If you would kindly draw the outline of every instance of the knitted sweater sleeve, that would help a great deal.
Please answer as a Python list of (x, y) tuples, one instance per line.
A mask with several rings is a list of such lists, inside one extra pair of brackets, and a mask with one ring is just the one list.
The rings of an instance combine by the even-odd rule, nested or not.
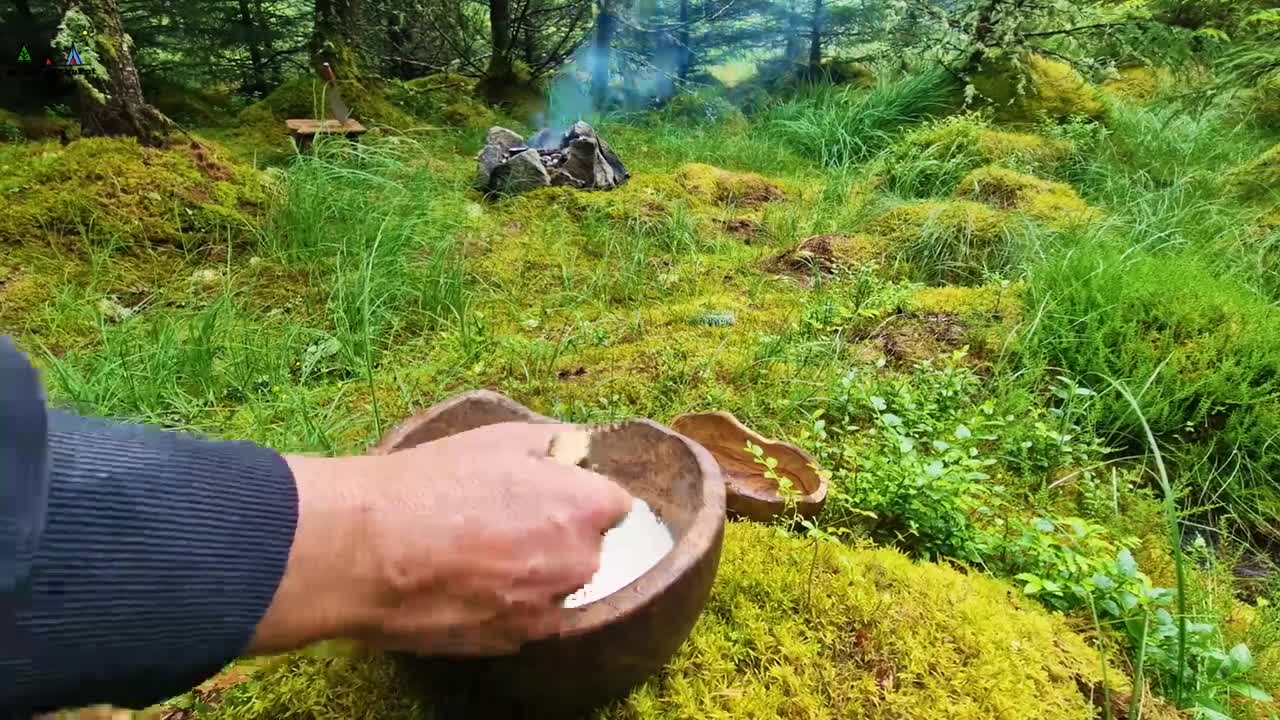
[(220, 441), (142, 426), (83, 417), (47, 407), (35, 368), (6, 338), (0, 339), (0, 717), (16, 717), (101, 703), (137, 709), (183, 692), (221, 669), (246, 649), (281, 580), (293, 540), (298, 511), (297, 489), (287, 463), (277, 452), (246, 442)]

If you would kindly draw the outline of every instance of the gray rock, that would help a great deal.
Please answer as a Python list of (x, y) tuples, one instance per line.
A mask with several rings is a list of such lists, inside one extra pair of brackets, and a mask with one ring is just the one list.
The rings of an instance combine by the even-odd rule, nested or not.
[[(492, 127), (486, 137), (486, 146), (477, 157), (476, 187), (486, 194), (501, 193), (508, 194), (522, 192), (547, 185), (568, 186), (585, 189), (612, 189), (626, 181), (630, 175), (618, 157), (590, 124), (579, 121), (565, 134), (547, 128), (539, 131), (526, 142), (521, 136), (505, 128)], [(551, 151), (544, 159), (538, 150)]]
[(597, 140), (601, 154), (613, 170), (616, 185), (622, 185), (631, 175), (621, 160), (612, 150), (606, 141), (602, 138), (597, 136)]
[(566, 135), (566, 140), (570, 142), (575, 139), (580, 138), (585, 138), (596, 139), (597, 135), (593, 127), (589, 124), (583, 121), (579, 121), (574, 124)]
[(603, 138), (599, 136), (591, 125), (585, 122), (579, 121), (574, 124), (566, 135), (566, 139), (569, 144), (580, 138), (586, 138), (595, 141), (601, 155), (612, 171), (613, 180), (604, 187), (615, 187), (625, 182), (629, 177), (629, 173), (620, 159)]
[(561, 171), (571, 179), (574, 186), (591, 189), (608, 189), (616, 186), (616, 179), (612, 168), (600, 152), (597, 141), (592, 137), (580, 136), (570, 142), (567, 152), (567, 157)]
[(496, 126), (490, 128), (486, 136), (486, 145), (496, 145), (500, 147), (505, 151), (509, 151), (512, 147), (516, 147), (525, 145), (525, 141), (523, 137), (513, 131), (502, 127)]
[(535, 149), (529, 149), (512, 156), (494, 175), (494, 189), (511, 194), (523, 192), (550, 185), (552, 180)]
[(507, 151), (498, 144), (486, 145), (477, 157), (477, 171), (474, 186), (483, 191), (491, 190), (493, 186), (492, 179), (495, 170), (501, 166), (507, 159)]

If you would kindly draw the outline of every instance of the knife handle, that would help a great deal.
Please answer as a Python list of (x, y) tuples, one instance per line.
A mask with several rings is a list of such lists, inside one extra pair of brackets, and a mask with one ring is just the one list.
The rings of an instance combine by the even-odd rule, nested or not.
[(322, 66), (322, 72), (326, 81), (332, 84), (336, 84), (336, 78), (332, 69), (329, 63), (325, 62)]

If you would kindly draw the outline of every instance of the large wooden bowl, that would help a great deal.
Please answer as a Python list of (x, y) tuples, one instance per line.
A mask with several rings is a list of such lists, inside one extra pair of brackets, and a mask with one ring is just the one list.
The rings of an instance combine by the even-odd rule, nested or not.
[[(400, 657), (401, 661), (437, 688), (443, 682), (452, 698), (467, 697), (457, 715), (476, 717), (501, 710), (502, 717), (522, 716), (563, 718), (622, 696), (663, 666), (687, 638), (708, 597), (718, 567), (725, 515), (725, 488), (716, 462), (705, 449), (655, 422), (642, 420), (627, 424), (627, 433), (612, 433), (600, 451), (599, 470), (648, 503), (675, 536), (674, 549), (645, 574), (615, 593), (579, 607), (563, 609), (559, 637), (527, 644), (517, 655), (492, 658), (440, 658)], [(545, 423), (559, 422), (535, 413), (498, 393), (476, 390), (443, 402), (391, 430), (373, 451), (382, 455), (486, 425), (510, 421)]]
[(681, 415), (672, 422), (672, 429), (706, 448), (719, 463), (726, 485), (728, 511), (735, 516), (768, 523), (789, 513), (775, 480), (765, 477), (765, 470), (745, 448), (748, 441), (761, 447), (765, 455), (778, 460), (775, 472), (790, 479), (792, 486), (800, 493), (794, 511), (802, 517), (813, 517), (820, 513), (826, 501), (828, 482), (818, 471), (815, 459), (797, 446), (763, 437), (745, 426), (730, 413), (719, 411)]

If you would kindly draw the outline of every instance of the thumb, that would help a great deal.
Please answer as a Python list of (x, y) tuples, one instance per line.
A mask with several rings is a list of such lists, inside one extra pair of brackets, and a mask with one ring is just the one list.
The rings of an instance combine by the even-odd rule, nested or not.
[(586, 510), (590, 524), (602, 533), (615, 527), (622, 522), (631, 511), (635, 498), (619, 484), (607, 477), (591, 471), (580, 470), (589, 477), (583, 486), (590, 489), (582, 495), (587, 504)]

